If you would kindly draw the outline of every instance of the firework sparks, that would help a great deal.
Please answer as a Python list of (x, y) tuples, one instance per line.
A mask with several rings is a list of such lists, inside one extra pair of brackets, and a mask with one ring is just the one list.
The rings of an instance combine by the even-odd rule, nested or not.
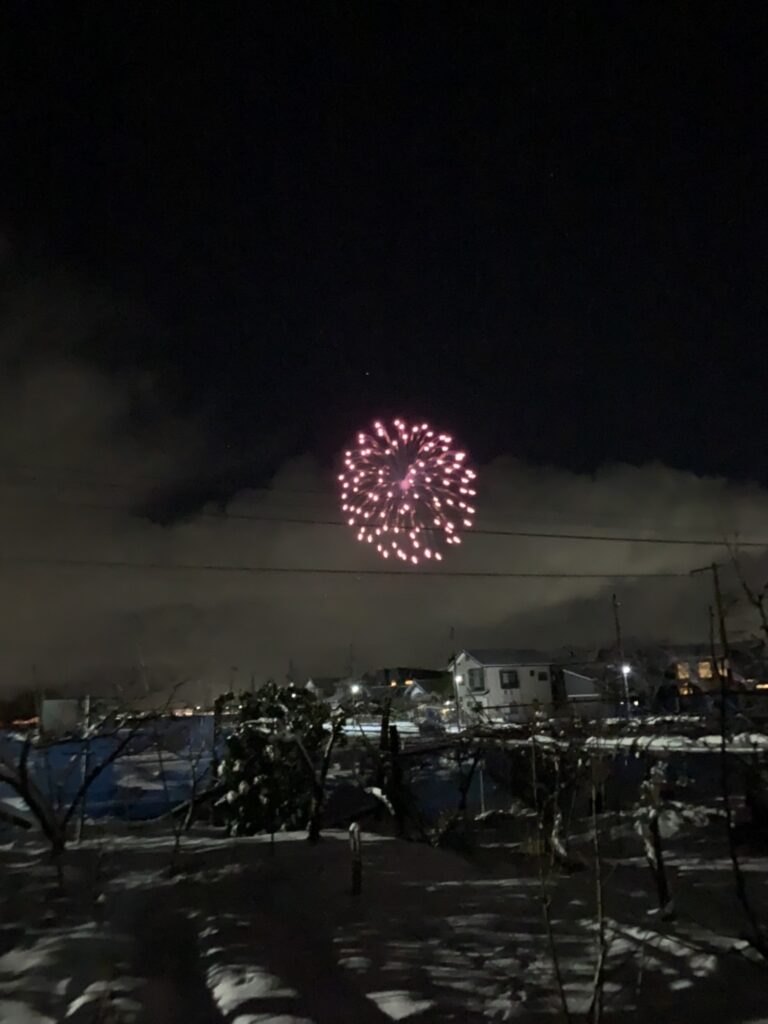
[(452, 436), (438, 433), (425, 423), (410, 425), (397, 418), (390, 427), (376, 421), (372, 434), (358, 433), (355, 447), (344, 452), (344, 468), (338, 478), (341, 488), (341, 507), (349, 526), (355, 529), (358, 541), (372, 545), (384, 559), (395, 558), (416, 565), (423, 561), (442, 561), (444, 547), (461, 544), (461, 532), (473, 526), (476, 472), (467, 464), (466, 452), (454, 449)]

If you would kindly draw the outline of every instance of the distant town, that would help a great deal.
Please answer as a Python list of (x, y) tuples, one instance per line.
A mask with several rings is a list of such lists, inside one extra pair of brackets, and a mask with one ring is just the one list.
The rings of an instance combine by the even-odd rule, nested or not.
[[(474, 648), (458, 651), (443, 667), (390, 666), (355, 674), (286, 678), (277, 682), (277, 686), (306, 688), (330, 708), (348, 707), (364, 718), (387, 703), (401, 721), (413, 723), (425, 732), (454, 731), (481, 723), (522, 723), (541, 717), (598, 719), (663, 714), (703, 714), (716, 708), (724, 689), (729, 704), (759, 719), (768, 718), (768, 659), (761, 643), (730, 644), (727, 657), (713, 652), (706, 644), (638, 646), (621, 653), (609, 649), (548, 651), (513, 648)], [(0, 704), (5, 727), (40, 725), (43, 731), (64, 732), (81, 728), (88, 706), (132, 707), (137, 711), (158, 705), (161, 697), (153, 691), (121, 699), (87, 695), (69, 696), (30, 693)], [(213, 714), (216, 694), (201, 702), (191, 703), (181, 686), (165, 706), (168, 716)], [(244, 692), (257, 692), (261, 685), (252, 678)]]

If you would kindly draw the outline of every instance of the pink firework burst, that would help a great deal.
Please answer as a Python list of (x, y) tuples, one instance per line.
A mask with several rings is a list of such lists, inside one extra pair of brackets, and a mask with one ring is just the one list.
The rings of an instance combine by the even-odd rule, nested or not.
[(358, 540), (372, 545), (384, 559), (395, 558), (415, 564), (425, 560), (442, 561), (444, 546), (461, 544), (461, 531), (473, 525), (476, 472), (467, 464), (466, 452), (455, 449), (450, 435), (437, 433), (426, 423), (410, 425), (396, 418), (390, 426), (376, 421), (372, 434), (358, 433), (356, 446), (344, 452), (344, 468), (338, 477), (341, 487), (341, 506), (349, 526), (355, 528)]

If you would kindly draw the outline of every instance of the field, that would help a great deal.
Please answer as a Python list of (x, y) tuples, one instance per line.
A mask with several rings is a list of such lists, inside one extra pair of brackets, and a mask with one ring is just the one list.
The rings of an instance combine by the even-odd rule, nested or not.
[[(523, 815), (480, 822), (470, 856), (370, 833), (364, 834), (362, 894), (351, 896), (349, 845), (345, 831), (330, 832), (314, 847), (298, 832), (236, 840), (199, 826), (183, 838), (179, 857), (174, 857), (174, 836), (157, 825), (90, 825), (84, 843), (67, 849), (59, 878), (46, 850), (28, 834), (9, 833), (0, 853), (4, 921), (0, 930), (0, 1020), (25, 1024), (101, 1022), (330, 1024), (397, 1020), (463, 1022), (564, 1018), (542, 911), (542, 891), (531, 821)], [(720, 818), (667, 839), (665, 851), (678, 918), (665, 922), (655, 910), (655, 892), (640, 842), (629, 819), (607, 813), (599, 819), (605, 911), (604, 1019), (755, 1023), (768, 1019), (768, 969), (743, 939), (744, 919), (734, 894), (731, 866)], [(545, 872), (554, 944), (571, 1019), (583, 1021), (591, 1003), (597, 950), (592, 836), (583, 822), (570, 847), (582, 870)], [(768, 858), (746, 854), (741, 861), (751, 897), (768, 921)]]

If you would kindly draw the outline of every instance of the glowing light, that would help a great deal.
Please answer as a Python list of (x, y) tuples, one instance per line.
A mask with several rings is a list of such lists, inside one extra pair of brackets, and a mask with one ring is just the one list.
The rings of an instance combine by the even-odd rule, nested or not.
[[(399, 538), (387, 544), (376, 543), (375, 549), (385, 559), (391, 555), (414, 566), (424, 559), (442, 561), (441, 547), (460, 543), (457, 530), (472, 527), (474, 510), (459, 499), (459, 495), (475, 495), (469, 486), (477, 474), (467, 465), (467, 452), (453, 450), (451, 437), (446, 434), (436, 434), (426, 423), (410, 424), (399, 418), (388, 423), (375, 421), (372, 433), (358, 433), (356, 447), (345, 452), (343, 470), (337, 475), (341, 488), (342, 510), (355, 516), (346, 521), (354, 527), (358, 541), (371, 543), (384, 532)], [(459, 507), (464, 513), (457, 522), (450, 521), (445, 512)]]

